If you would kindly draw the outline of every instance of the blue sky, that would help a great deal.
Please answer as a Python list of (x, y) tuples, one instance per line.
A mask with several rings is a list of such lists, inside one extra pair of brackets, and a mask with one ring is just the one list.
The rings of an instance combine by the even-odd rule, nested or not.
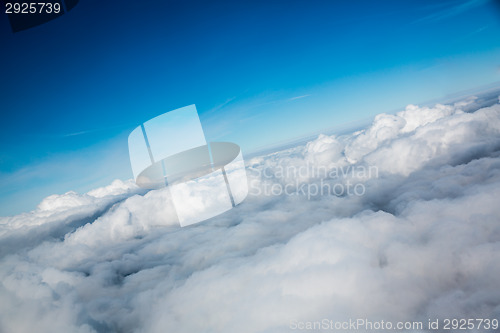
[(500, 6), (491, 1), (250, 1), (116, 1), (81, 0), (74, 9), (61, 17), (35, 28), (12, 34), (5, 15), (0, 16), (0, 37), (2, 42), (0, 160), (0, 216), (31, 210), (46, 196), (71, 190), (82, 192), (107, 184), (116, 178), (127, 179), (132, 177), (127, 148), (127, 135), (139, 124), (169, 110), (192, 104), (196, 104), (208, 140), (231, 141), (239, 144), (245, 153), (324, 131), (369, 121), (377, 113), (394, 111), (408, 104), (444, 99), (451, 94), (500, 82)]

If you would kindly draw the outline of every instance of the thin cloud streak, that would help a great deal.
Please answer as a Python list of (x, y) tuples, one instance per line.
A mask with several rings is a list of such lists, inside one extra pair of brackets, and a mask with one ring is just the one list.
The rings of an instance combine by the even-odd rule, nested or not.
[(306, 94), (308, 95), (304, 95), (293, 97), (287, 100), (290, 101), (291, 101), (304, 98), (311, 96), (310, 94)]
[(421, 18), (413, 22), (414, 24), (417, 23), (436, 22), (450, 18), (459, 15), (482, 5), (486, 4), (489, 0), (469, 0), (458, 4), (454, 4), (446, 8)]

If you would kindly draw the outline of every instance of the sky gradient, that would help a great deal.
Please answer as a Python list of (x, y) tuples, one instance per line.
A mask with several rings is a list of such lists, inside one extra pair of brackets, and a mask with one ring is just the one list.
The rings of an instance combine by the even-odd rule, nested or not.
[(82, 0), (73, 10), (55, 20), (29, 30), (12, 34), (5, 15), (0, 16), (0, 38), (2, 42), (0, 157), (0, 215), (5, 216), (32, 209), (45, 196), (72, 190), (84, 192), (117, 179), (132, 178), (127, 149), (127, 136), (139, 124), (167, 111), (195, 103), (208, 141), (231, 141), (240, 145), (245, 153), (323, 131), (368, 122), (376, 113), (397, 111), (408, 104), (445, 99), (451, 94), (493, 84), (500, 79), (500, 7), (493, 1), (286, 1), (152, 1), (143, 2)]

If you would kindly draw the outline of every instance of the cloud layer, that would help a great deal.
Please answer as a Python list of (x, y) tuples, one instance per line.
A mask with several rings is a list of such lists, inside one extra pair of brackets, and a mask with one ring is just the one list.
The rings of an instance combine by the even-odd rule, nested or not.
[[(131, 182), (116, 181), (109, 186), (81, 195), (72, 192), (48, 197), (32, 212), (0, 219), (0, 332), (289, 332), (291, 322), (366, 318), (372, 320), (426, 322), (430, 318), (500, 318), (500, 204), (500, 103), (467, 113), (473, 99), (450, 105), (427, 107), (409, 106), (398, 114), (379, 114), (368, 128), (345, 136), (321, 136), (307, 144), (247, 160), (250, 192), (245, 202), (225, 214), (196, 225), (180, 228), (173, 212), (168, 190), (142, 191)], [(342, 193), (310, 193), (327, 184), (331, 186), (353, 184), (363, 189), (362, 195)], [(266, 188), (282, 189), (286, 187), (290, 192), (265, 192)]]

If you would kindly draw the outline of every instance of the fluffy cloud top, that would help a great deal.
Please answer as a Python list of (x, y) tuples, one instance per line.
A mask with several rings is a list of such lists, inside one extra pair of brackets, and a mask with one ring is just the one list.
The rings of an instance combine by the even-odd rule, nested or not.
[[(250, 192), (245, 202), (224, 214), (205, 222), (184, 228), (178, 226), (168, 190), (142, 191), (131, 182), (116, 181), (109, 186), (81, 195), (73, 192), (47, 197), (34, 212), (0, 219), (0, 332), (289, 332), (293, 323), (328, 319), (340, 321), (357, 318), (391, 321), (423, 321), (436, 318), (500, 318), (500, 206), (497, 202), (500, 195), (500, 103), (470, 113), (471, 99), (460, 103), (430, 107), (410, 106), (395, 115), (381, 114), (364, 130), (344, 136), (320, 136), (312, 142), (247, 161)], [(363, 188), (363, 193), (311, 193), (311, 189), (350, 184)], [(265, 191), (269, 186), (292, 191)], [(377, 170), (364, 174), (358, 170)]]

